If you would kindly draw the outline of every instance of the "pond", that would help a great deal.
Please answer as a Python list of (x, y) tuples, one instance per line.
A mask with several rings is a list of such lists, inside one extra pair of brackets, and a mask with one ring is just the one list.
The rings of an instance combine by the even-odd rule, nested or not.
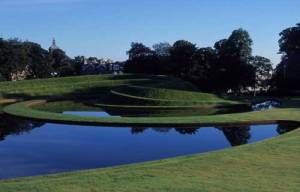
[(91, 111), (90, 110), (80, 111), (71, 111), (66, 109), (61, 111), (55, 111), (57, 112), (66, 114), (70, 114), (79, 116), (100, 117), (157, 117), (188, 116), (195, 116), (224, 114), (235, 113), (246, 112), (251, 111), (251, 107), (240, 106), (239, 107), (215, 108), (208, 108), (182, 109), (149, 109), (145, 110), (145, 109), (141, 110), (133, 109), (95, 109)]
[[(94, 108), (92, 111), (87, 110), (77, 111), (67, 110), (69, 106), (65, 106), (63, 101), (60, 106), (60, 110), (55, 111), (55, 112), (80, 116), (97, 117), (160, 117), (183, 116), (188, 116), (211, 115), (224, 114), (237, 113), (255, 111), (261, 111), (280, 107), (281, 104), (279, 102), (272, 100), (268, 100), (266, 101), (252, 104), (251, 106), (243, 105), (232, 106), (224, 107), (198, 108), (188, 109), (171, 109), (167, 110), (159, 109), (152, 109), (142, 110), (126, 108), (127, 109), (111, 109), (107, 108), (99, 109)], [(73, 101), (72, 105), (77, 105), (79, 104)]]
[(119, 109), (111, 110), (105, 109), (90, 111), (57, 111), (61, 113), (75, 115), (79, 116), (96, 117), (148, 117), (146, 116), (154, 117), (158, 116), (162, 117), (166, 116), (170, 117), (171, 116), (184, 116), (207, 115), (212, 115), (223, 114), (236, 113), (254, 111), (261, 111), (269, 109), (276, 108), (280, 107), (280, 103), (276, 101), (269, 100), (260, 103), (252, 104), (250, 108), (243, 106), (234, 107), (220, 108), (202, 108), (179, 110), (153, 110), (149, 109), (145, 110)]
[(157, 117), (186, 116), (212, 115), (220, 114), (237, 113), (251, 111), (251, 106), (245, 104), (241, 105), (229, 106), (202, 107), (190, 108), (172, 108), (164, 109), (144, 108), (140, 109), (127, 107), (127, 108), (102, 107), (98, 107), (94, 102), (96, 101), (90, 101), (57, 101), (49, 102), (45, 104), (34, 106), (34, 109), (53, 112), (58, 113), (63, 113), (67, 114), (70, 112), (80, 116), (84, 116), (86, 115), (94, 117), (106, 117), (110, 116), (119, 117), (146, 117), (150, 116), (153, 117)]
[(0, 120), (0, 179), (12, 178), (70, 171), (121, 165), (125, 164), (155, 160), (191, 154), (208, 152), (248, 143), (252, 143), (279, 135), (296, 128), (295, 126), (285, 124), (259, 125), (253, 125), (238, 127), (201, 127), (179, 128), (165, 127), (167, 128), (143, 127), (129, 127), (125, 128), (96, 126), (84, 126), (57, 124), (26, 121), (1, 115)]

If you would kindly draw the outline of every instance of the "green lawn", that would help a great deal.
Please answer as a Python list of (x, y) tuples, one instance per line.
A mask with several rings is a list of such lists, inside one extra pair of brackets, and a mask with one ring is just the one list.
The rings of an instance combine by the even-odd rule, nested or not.
[[(216, 152), (174, 158), (151, 162), (101, 169), (34, 177), (0, 181), (0, 191), (7, 192), (14, 191), (31, 192), (58, 191), (67, 192), (126, 191), (181, 191), (212, 191), (217, 192), (230, 191), (264, 191), (275, 192), (290, 191), (300, 191), (300, 128), (287, 134), (258, 143), (236, 147)], [(209, 99), (217, 103), (233, 101), (211, 94), (201, 93), (192, 85), (177, 79), (159, 76), (142, 76), (134, 75), (114, 76), (106, 75), (104, 76), (85, 76), (31, 81), (13, 82), (9, 83), (5, 82), (0, 83), (0, 93), (5, 98), (20, 98), (28, 100), (7, 106), (4, 110), (8, 114), (29, 118), (78, 124), (145, 125), (171, 125), (178, 126), (182, 125), (219, 124), (266, 123), (282, 121), (300, 122), (300, 98), (276, 98), (282, 101), (282, 108), (258, 112), (248, 112), (232, 114), (197, 116), (161, 117), (136, 117), (116, 118), (112, 117), (106, 118), (80, 117), (71, 115), (63, 115), (57, 112), (64, 110), (93, 110), (99, 108), (74, 102), (82, 99), (91, 98), (96, 102), (105, 101), (110, 97), (111, 90), (121, 90), (124, 94), (149, 99), (183, 100), (183, 96), (173, 96), (173, 93), (182, 94), (191, 99), (210, 103)], [(124, 87), (143, 87), (143, 91), (132, 90), (125, 92)], [(63, 101), (53, 102), (43, 105), (44, 99), (54, 101), (62, 99), (72, 101)], [(149, 108), (161, 108), (162, 106), (153, 105)], [(166, 107), (184, 107), (172, 105)], [(240, 103), (241, 99), (231, 104)], [(66, 109), (61, 102), (65, 102)], [(126, 106), (139, 107), (134, 105)]]

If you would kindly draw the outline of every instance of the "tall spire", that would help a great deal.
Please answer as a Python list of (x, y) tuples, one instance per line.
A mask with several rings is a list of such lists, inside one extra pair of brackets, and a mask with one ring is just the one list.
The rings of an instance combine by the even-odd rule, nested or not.
[(58, 49), (60, 48), (56, 45), (56, 41), (54, 37), (52, 43), (52, 44), (49, 49), (51, 51)]
[(53, 38), (52, 45), (54, 47), (56, 47), (56, 43), (55, 38)]

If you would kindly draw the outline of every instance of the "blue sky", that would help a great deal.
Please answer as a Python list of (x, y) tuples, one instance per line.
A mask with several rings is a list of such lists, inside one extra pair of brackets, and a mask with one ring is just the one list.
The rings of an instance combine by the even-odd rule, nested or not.
[(23, 40), (29, 40), (39, 43), (45, 48), (49, 47), (54, 36), (56, 38), (58, 46), (64, 50), (72, 57), (78, 55), (93, 56), (123, 60), (127, 58), (126, 53), (133, 41), (144, 42), (148, 47), (158, 42), (173, 42), (180, 39), (188, 40), (196, 44), (200, 47), (213, 46), (214, 42), (228, 37), (233, 30), (241, 27), (248, 30), (254, 42), (252, 53), (270, 58), (275, 65), (279, 62), (278, 47), (279, 32), (300, 22), (300, 0), (173, 0), (0, 0), (0, 37), (6, 38), (17, 37)]

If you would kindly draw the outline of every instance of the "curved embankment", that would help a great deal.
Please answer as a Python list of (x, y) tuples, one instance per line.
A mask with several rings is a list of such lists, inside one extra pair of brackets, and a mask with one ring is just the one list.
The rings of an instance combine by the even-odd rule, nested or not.
[(138, 86), (124, 86), (120, 88), (116, 89), (112, 89), (109, 94), (110, 94), (110, 102), (105, 104), (121, 104), (145, 106), (153, 106), (157, 105), (164, 106), (188, 106), (192, 107), (203, 106), (213, 106), (230, 105), (241, 104), (241, 102), (223, 99), (213, 94), (196, 91), (180, 90), (154, 87), (148, 86), (150, 87)]
[(7, 105), (15, 103), (19, 101), (18, 99), (1, 99), (0, 97), (0, 114), (4, 113), (3, 112), (3, 108)]
[(30, 101), (21, 102), (7, 106), (3, 111), (8, 114), (14, 116), (29, 119), (40, 121), (45, 121), (57, 123), (75, 124), (82, 125), (99, 125), (122, 126), (175, 126), (173, 127), (181, 126), (221, 126), (239, 125), (250, 124), (266, 124), (282, 122), (300, 122), (300, 109), (294, 108), (275, 109), (257, 112), (248, 112), (232, 114), (213, 115), (203, 116), (168, 117), (105, 117), (101, 118), (95, 117), (85, 117), (70, 115), (37, 110), (32, 108), (35, 105), (39, 105), (46, 102), (45, 100), (34, 100)]

